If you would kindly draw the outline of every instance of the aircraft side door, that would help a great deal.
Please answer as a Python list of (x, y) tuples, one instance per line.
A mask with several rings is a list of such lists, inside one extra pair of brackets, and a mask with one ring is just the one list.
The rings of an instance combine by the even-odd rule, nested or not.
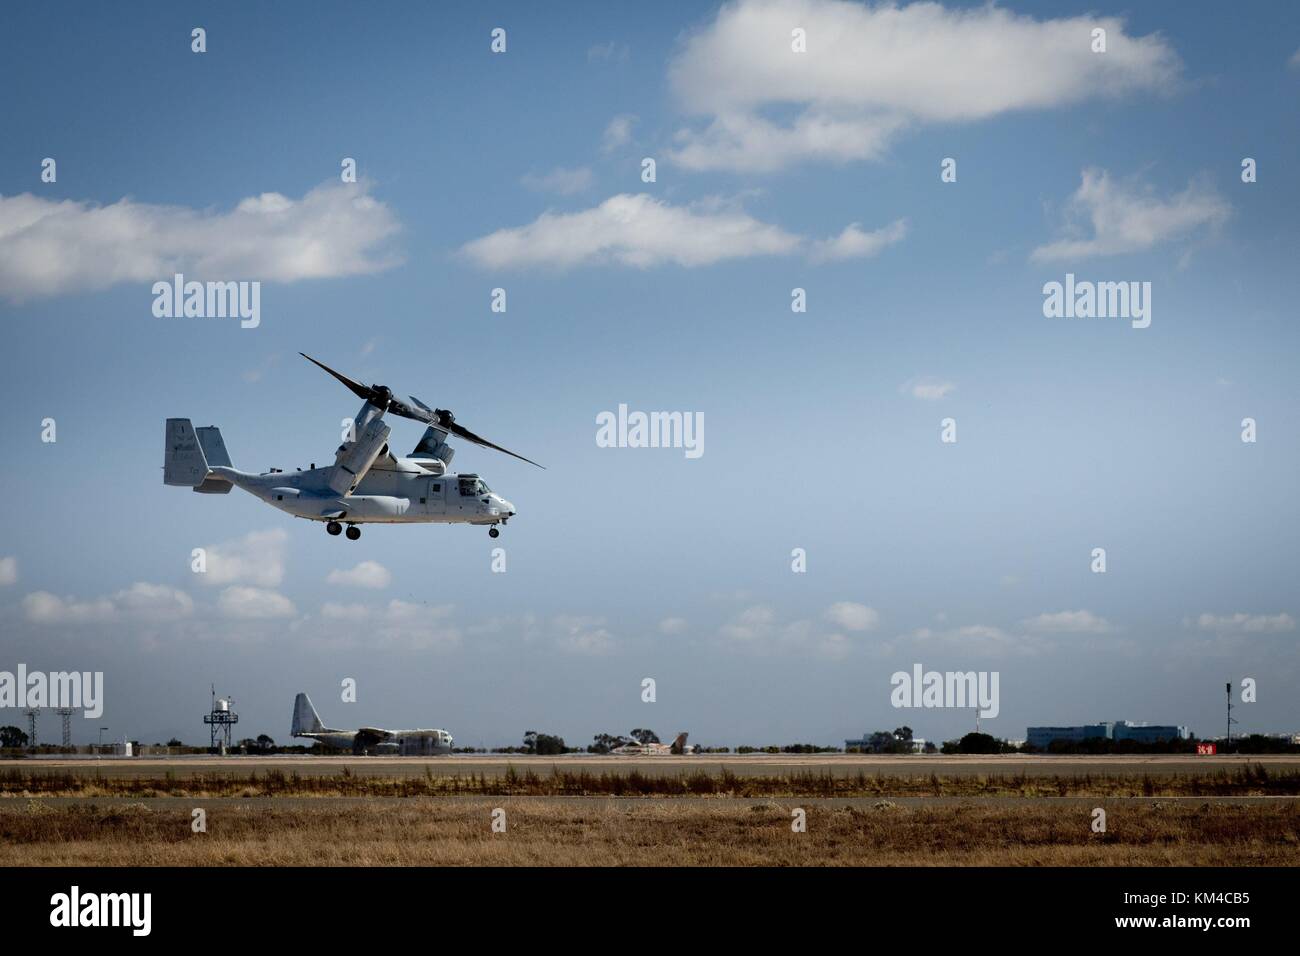
[(424, 513), (434, 515), (444, 514), (446, 509), (445, 500), (446, 489), (449, 483), (445, 478), (425, 479), (421, 497), (421, 505)]

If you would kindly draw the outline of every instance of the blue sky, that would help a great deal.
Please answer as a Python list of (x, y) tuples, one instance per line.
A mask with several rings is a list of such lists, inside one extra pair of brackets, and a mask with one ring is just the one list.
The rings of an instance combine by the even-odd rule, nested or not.
[[(1001, 672), (1001, 714), (985, 728), (1018, 739), (1027, 724), (1142, 718), (1219, 732), (1224, 680), (1260, 679), (1259, 701), (1238, 712), (1246, 730), (1300, 731), (1295, 615), (1297, 431), (1295, 291), (1300, 13), (1263, 3), (1238, 16), (1214, 4), (883, 6), (809, 1), (735, 4), (395, 5), (382, 17), (346, 4), (11, 8), (0, 19), (0, 73), (11, 90), (0, 145), (0, 305), (8, 492), (0, 548), (0, 668), (105, 670), (107, 726), (138, 739), (199, 738), (209, 682), (236, 698), (246, 730), (285, 737), (293, 692), (306, 689), (332, 724), (445, 725), (464, 745), (512, 743), (526, 728), (562, 733), (571, 743), (646, 725), (711, 744), (824, 741), (906, 723), (933, 740), (969, 730), (970, 713), (891, 709), (889, 674), (910, 667)], [(327, 462), (356, 400), (296, 352), (455, 412), (468, 427), (549, 467), (545, 472), (477, 447), (459, 447), (456, 468), (477, 471), (520, 509), (502, 538), (509, 570), (494, 575), (482, 528), (372, 526), (353, 544), (241, 495), (199, 496), (160, 484), (163, 419), (220, 425), (236, 466), (252, 470)], [(153, 317), (151, 286), (176, 268), (192, 279), (262, 280), (261, 324)], [(1065, 277), (1152, 283), (1152, 321), (1044, 318), (1042, 286)], [(703, 412), (706, 452), (596, 447), (595, 415), (618, 408)], [(389, 574), (380, 588), (329, 581), (367, 560)], [(193, 547), (226, 556), (222, 575), (191, 574)], [(394, 445), (413, 447), (420, 428), (396, 423)], [(358, 680), (358, 703), (337, 702), (342, 678)], [(356, 158), (361, 183), (340, 183), (342, 158)], [(807, 30), (807, 53), (793, 54), (788, 26)], [(1087, 49), (1094, 25), (1107, 29), (1107, 53)], [(940, 443), (940, 419), (956, 419), (958, 442)], [(1107, 548), (1107, 573), (1090, 573), (1092, 548)], [(791, 573), (791, 549), (807, 549), (808, 573)], [(207, 53), (190, 52), (193, 27), (207, 29)], [(494, 287), (507, 289), (507, 313), (489, 311)], [(1258, 421), (1258, 442), (1240, 441), (1242, 418)], [(645, 676), (657, 679), (658, 702), (640, 702)], [(939, 181), (944, 157), (957, 159), (957, 182)], [(1241, 182), (1242, 158), (1257, 160), (1258, 182)], [(41, 182), (42, 158), (57, 160), (57, 182)], [(808, 312), (790, 311), (794, 287), (806, 289)], [(507, 52), (490, 52), (493, 28), (506, 29)], [(44, 418), (57, 420), (57, 442), (39, 441)], [(656, 182), (641, 181), (642, 158), (656, 158)]]

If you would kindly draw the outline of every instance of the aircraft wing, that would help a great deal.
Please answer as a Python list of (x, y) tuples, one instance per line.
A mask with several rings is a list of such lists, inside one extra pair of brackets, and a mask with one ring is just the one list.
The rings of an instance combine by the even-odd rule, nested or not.
[(361, 727), (356, 732), (356, 740), (364, 746), (371, 746), (378, 743), (392, 739), (395, 735), (390, 731), (379, 728), (367, 727)]

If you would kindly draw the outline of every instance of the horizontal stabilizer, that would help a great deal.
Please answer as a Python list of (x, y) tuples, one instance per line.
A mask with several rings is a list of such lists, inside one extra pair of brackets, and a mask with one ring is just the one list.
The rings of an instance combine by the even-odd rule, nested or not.
[(215, 475), (209, 475), (198, 485), (193, 488), (194, 492), (209, 494), (229, 494), (234, 485), (229, 481)]

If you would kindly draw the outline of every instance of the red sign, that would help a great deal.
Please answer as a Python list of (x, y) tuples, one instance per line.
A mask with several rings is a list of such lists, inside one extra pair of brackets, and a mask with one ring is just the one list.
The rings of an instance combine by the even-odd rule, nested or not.
[(1213, 743), (1197, 743), (1197, 755), (1215, 755), (1217, 752), (1217, 746)]

